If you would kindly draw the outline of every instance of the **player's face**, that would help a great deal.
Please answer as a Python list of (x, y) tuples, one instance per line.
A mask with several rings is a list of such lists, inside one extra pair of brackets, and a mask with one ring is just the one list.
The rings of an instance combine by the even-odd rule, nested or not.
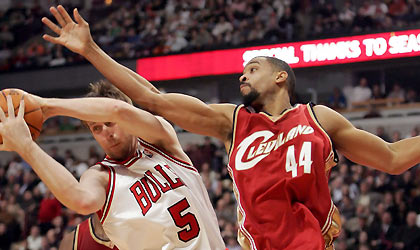
[(108, 122), (88, 122), (88, 125), (95, 139), (100, 145), (106, 154), (110, 157), (115, 160), (124, 160), (135, 152), (136, 138), (131, 135), (124, 132), (116, 123)]
[(267, 62), (265, 58), (261, 57), (256, 57), (251, 60), (245, 67), (242, 76), (239, 78), (240, 82), (240, 90), (245, 105), (260, 104), (261, 100), (265, 95), (266, 92), (270, 90), (273, 85), (275, 85), (275, 73), (272, 69), (271, 65)]

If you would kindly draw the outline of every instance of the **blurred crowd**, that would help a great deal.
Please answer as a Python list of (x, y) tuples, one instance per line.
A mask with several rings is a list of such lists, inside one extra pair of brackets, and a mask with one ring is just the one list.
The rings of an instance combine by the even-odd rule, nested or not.
[(20, 1), (9, 1), (0, 11), (0, 71), (64, 65), (80, 62), (82, 58), (61, 47), (44, 42), (40, 35), (46, 31), (41, 22), (43, 16), (51, 17), (48, 10), (49, 5), (63, 4), (69, 11), (76, 6), (91, 24), (91, 31), (94, 38), (105, 51), (115, 58), (133, 58), (174, 53), (276, 43), (290, 41), (403, 29), (418, 27), (420, 19), (420, 0), (347, 0), (335, 1), (313, 0), (161, 0), (125, 1), (121, 0), (107, 1), (94, 0), (86, 1), (18, 0)]
[[(44, 16), (50, 17), (47, 7), (61, 3), (69, 10), (76, 6), (90, 23), (93, 37), (105, 51), (115, 58), (135, 58), (149, 56), (290, 41), (418, 27), (420, 19), (420, 0), (371, 0), (349, 1), (291, 0), (191, 0), (98, 1), (9, 0), (6, 5), (0, 1), (0, 71), (5, 71), (73, 64), (84, 61), (81, 57), (61, 47), (44, 42), (41, 37), (45, 30), (40, 20)], [(342, 214), (343, 231), (336, 241), (336, 250), (349, 249), (371, 250), (380, 249), (420, 249), (420, 169), (418, 165), (400, 176), (392, 176), (355, 164), (341, 156), (339, 165), (332, 170), (330, 181), (331, 196)], [(23, 160), (17, 156), (11, 161), (0, 165), (0, 250), (17, 249), (41, 250), (57, 249), (64, 232), (71, 230), (85, 218), (63, 207)], [(240, 250), (237, 240), (236, 203), (232, 190), (232, 182), (226, 168), (227, 158), (224, 147), (205, 137), (203, 144), (188, 144), (185, 150), (202, 176), (218, 218), (222, 235), (229, 250)], [(396, 82), (388, 87), (361, 77), (355, 86), (336, 88), (325, 103), (334, 109), (344, 109), (359, 103), (375, 100), (394, 99), (401, 103), (420, 102), (418, 88)], [(57, 147), (51, 147), (48, 153), (67, 168), (78, 178), (85, 170), (103, 157), (103, 153), (91, 146), (88, 159), (78, 159), (69, 148), (62, 153)], [(54, 135), (86, 130), (79, 121), (71, 118), (60, 117), (48, 120), (44, 125), (43, 135)], [(419, 135), (420, 127), (414, 127), (409, 135), (403, 135), (398, 130), (388, 131), (378, 126), (376, 134), (386, 141), (391, 142)], [(374, 112), (366, 115), (372, 117), (377, 116)]]
[[(417, 166), (399, 176), (393, 176), (355, 164), (340, 155), (340, 162), (332, 171), (330, 178), (330, 188), (333, 201), (340, 210), (343, 230), (336, 242), (336, 250), (353, 249), (367, 250), (406, 249), (415, 250), (420, 248), (420, 168)], [(64, 232), (71, 230), (85, 218), (63, 207), (40, 181), (31, 169), (29, 165), (16, 156), (12, 161), (0, 166), (0, 249), (13, 249), (46, 250), (57, 249)], [(232, 189), (232, 182), (226, 167), (227, 157), (223, 146), (216, 143), (209, 138), (205, 138), (202, 144), (189, 144), (185, 150), (199, 171), (207, 189), (216, 213), (223, 238), (230, 250), (241, 250), (237, 242), (236, 202)], [(89, 158), (81, 160), (76, 158), (71, 149), (61, 152), (53, 146), (48, 152), (52, 157), (65, 166), (77, 179), (89, 167), (104, 157), (94, 146), (89, 149)], [(402, 135), (397, 131), (385, 131), (383, 127), (378, 127), (377, 135), (387, 141), (392, 142), (405, 138), (419, 135), (420, 127), (415, 127), (409, 135)]]
[(420, 102), (420, 96), (417, 89), (418, 89), (415, 83), (406, 83), (394, 82), (388, 89), (385, 84), (375, 83), (369, 83), (368, 79), (362, 76), (355, 85), (345, 86), (341, 88), (335, 87), (326, 101), (322, 103), (336, 110), (350, 109), (354, 106), (364, 106), (365, 108), (369, 108), (369, 112), (367, 113), (365, 118), (378, 117), (381, 115), (375, 106), (385, 105), (392, 101), (393, 104), (416, 103)]

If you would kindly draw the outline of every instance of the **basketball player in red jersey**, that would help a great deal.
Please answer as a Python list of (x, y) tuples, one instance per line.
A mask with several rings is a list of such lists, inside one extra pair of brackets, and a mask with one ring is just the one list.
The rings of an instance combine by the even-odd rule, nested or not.
[(340, 228), (339, 216), (329, 194), (327, 177), (331, 167), (335, 165), (335, 158), (333, 146), (345, 156), (354, 162), (392, 174), (399, 174), (420, 162), (420, 137), (411, 138), (392, 143), (388, 143), (374, 135), (356, 128), (340, 114), (329, 108), (321, 105), (315, 106), (309, 104), (292, 106), (290, 102), (290, 97), (294, 90), (295, 78), (293, 71), (288, 64), (278, 59), (269, 57), (256, 57), (247, 63), (240, 78), (239, 89), (246, 105), (222, 104), (212, 104), (208, 105), (193, 97), (181, 94), (161, 93), (145, 79), (129, 69), (119, 64), (103, 52), (92, 39), (88, 25), (75, 8), (74, 13), (75, 23), (62, 6), (50, 9), (61, 28), (44, 17), (42, 21), (56, 33), (58, 37), (44, 35), (45, 40), (62, 45), (83, 56), (93, 64), (105, 77), (127, 94), (137, 103), (153, 113), (160, 115), (191, 132), (214, 137), (222, 140), (229, 155), (229, 170), (234, 182), (234, 189), (238, 202), (239, 228), (238, 239), (243, 249), (333, 249), (332, 240), (338, 235)]
[(119, 250), (110, 240), (104, 231), (97, 215), (94, 214), (79, 224), (75, 229), (70, 232), (65, 234), (59, 246), (59, 250)]

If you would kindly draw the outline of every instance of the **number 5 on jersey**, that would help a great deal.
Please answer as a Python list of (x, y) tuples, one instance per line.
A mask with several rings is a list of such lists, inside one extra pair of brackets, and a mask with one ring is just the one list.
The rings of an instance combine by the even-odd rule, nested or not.
[[(312, 150), (311, 149), (311, 142), (305, 141), (302, 146), (301, 149), (299, 156), (299, 166), (303, 166), (304, 170), (303, 173), (306, 174), (310, 174), (311, 172), (311, 164), (312, 166), (311, 154)], [(292, 172), (292, 177), (297, 177), (298, 172), (297, 169), (298, 165), (297, 164), (295, 156), (295, 147), (296, 146), (292, 145), (288, 147), (286, 158), (286, 162), (285, 169), (286, 167), (286, 172)]]
[[(183, 215), (180, 214), (191, 206), (185, 198), (168, 208), (168, 210), (172, 217), (177, 227), (181, 228), (182, 230), (178, 231), (178, 238), (182, 241), (186, 242), (198, 236), (200, 231), (200, 228), (197, 220), (194, 214), (188, 212)], [(182, 229), (188, 225), (189, 229), (188, 228)]]

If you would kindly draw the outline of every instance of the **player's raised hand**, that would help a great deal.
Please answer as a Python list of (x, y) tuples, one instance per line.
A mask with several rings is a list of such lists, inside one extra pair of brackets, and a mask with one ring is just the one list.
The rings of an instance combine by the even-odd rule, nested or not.
[(50, 8), (50, 11), (55, 18), (58, 23), (58, 25), (53, 22), (44, 16), (41, 21), (59, 36), (58, 37), (54, 37), (46, 34), (42, 36), (46, 40), (53, 43), (65, 46), (72, 51), (81, 55), (82, 55), (86, 52), (88, 47), (93, 41), (90, 32), (89, 25), (80, 15), (77, 9), (73, 10), (74, 21), (70, 16), (63, 6), (59, 5), (57, 8), (53, 7)]
[(0, 151), (14, 151), (18, 152), (23, 149), (25, 145), (32, 141), (31, 134), (27, 124), (25, 123), (24, 116), (24, 111), (25, 107), (24, 100), (21, 100), (17, 116), (15, 116), (14, 108), (11, 96), (7, 95), (8, 116), (6, 116), (2, 108), (0, 108), (0, 134), (3, 140), (3, 144), (0, 144)]

